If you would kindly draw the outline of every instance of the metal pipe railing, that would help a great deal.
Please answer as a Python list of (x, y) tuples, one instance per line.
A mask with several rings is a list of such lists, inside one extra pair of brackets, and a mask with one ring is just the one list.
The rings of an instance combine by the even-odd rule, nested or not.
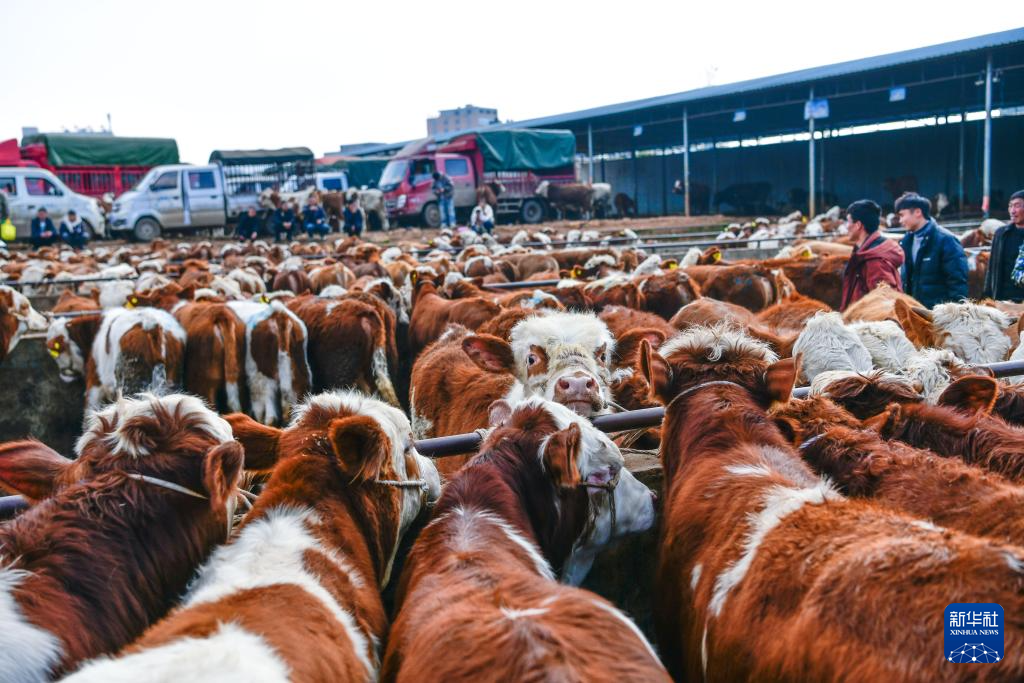
[[(665, 411), (665, 407), (655, 407), (598, 416), (592, 419), (594, 426), (605, 432), (614, 432), (653, 427), (661, 424)], [(415, 442), (415, 448), (422, 455), (434, 458), (473, 452), (483, 440), (480, 432), (423, 439)], [(976, 366), (986, 369), (998, 378), (1024, 374), (1024, 361), (1006, 361)], [(28, 507), (28, 502), (20, 495), (0, 497), (0, 519), (6, 519)], [(801, 387), (793, 390), (792, 396), (796, 398), (805, 398), (809, 393), (810, 387)]]

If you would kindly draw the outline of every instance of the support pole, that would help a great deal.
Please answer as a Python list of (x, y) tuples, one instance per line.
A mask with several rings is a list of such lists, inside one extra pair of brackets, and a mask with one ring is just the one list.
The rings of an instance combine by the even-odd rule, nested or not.
[(990, 213), (991, 179), (992, 118), (992, 55), (989, 51), (987, 58), (985, 84), (985, 109), (984, 134), (983, 181), (983, 190), (982, 209), (984, 217), (988, 218)]
[(690, 151), (688, 127), (688, 110), (684, 107), (683, 120), (684, 169), (684, 215), (688, 217), (691, 215), (690, 174)]
[(958, 214), (962, 219), (964, 212), (965, 202), (964, 191), (965, 193), (964, 174), (965, 139), (966, 117), (966, 111), (962, 106), (960, 112), (959, 139), (958, 180), (958, 193), (959, 197), (958, 210)]
[(594, 182), (593, 141), (592, 128), (592, 124), (588, 124), (587, 131), (588, 157), (588, 182), (592, 184)]
[[(814, 143), (815, 121), (813, 115), (812, 107), (808, 106), (808, 128), (810, 137), (808, 150), (809, 160), (809, 176), (808, 219), (813, 219), (816, 214), (816, 202), (815, 153)], [(814, 101), (814, 89), (812, 85), (809, 95), (809, 103)]]

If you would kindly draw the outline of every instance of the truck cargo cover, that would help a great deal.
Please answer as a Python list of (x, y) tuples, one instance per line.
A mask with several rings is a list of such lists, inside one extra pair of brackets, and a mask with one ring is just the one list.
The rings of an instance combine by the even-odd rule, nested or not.
[(79, 166), (151, 166), (179, 163), (179, 154), (175, 139), (120, 137), (97, 134), (59, 134), (45, 133), (27, 136), (22, 141), (23, 146), (35, 143), (45, 144), (49, 163), (54, 167)]
[(310, 149), (303, 147), (294, 147), (292, 148), (243, 150), (214, 150), (211, 154), (209, 159), (210, 163), (219, 162), (226, 165), (241, 164), (270, 164), (308, 161), (312, 165), (315, 157)]
[(482, 131), (475, 133), (479, 149), (483, 157), (485, 171), (503, 171), (552, 170), (572, 166), (574, 162), (575, 148), (575, 137), (572, 132), (564, 130), (539, 130), (514, 129), (510, 130)]

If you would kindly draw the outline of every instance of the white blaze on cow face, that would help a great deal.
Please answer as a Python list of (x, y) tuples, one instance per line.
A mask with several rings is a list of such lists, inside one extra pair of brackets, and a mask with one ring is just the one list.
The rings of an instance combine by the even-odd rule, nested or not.
[[(577, 464), (581, 481), (596, 486), (588, 488), (590, 524), (576, 541), (562, 571), (562, 581), (571, 585), (580, 585), (589, 571), (598, 553), (615, 539), (628, 534), (642, 532), (652, 527), (655, 520), (654, 494), (627, 470), (621, 452), (609, 437), (596, 428), (591, 422), (560, 404), (531, 397), (517, 407), (542, 407), (550, 414), (560, 430), (575, 424), (580, 428), (582, 446)], [(614, 488), (609, 492), (604, 486), (614, 482)]]
[(933, 309), (933, 326), (940, 335), (944, 333), (942, 345), (970, 364), (987, 364), (1005, 360), (1011, 349), (1011, 340), (1002, 332), (1014, 322), (1009, 315), (993, 307), (969, 303), (948, 303), (936, 305)]
[(85, 375), (85, 359), (82, 351), (78, 344), (71, 340), (67, 327), (68, 318), (54, 318), (47, 331), (47, 347), (58, 367), (60, 379), (65, 382), (71, 382)]
[(606, 325), (592, 314), (547, 311), (519, 322), (511, 331), (511, 346), (515, 362), (516, 376), (522, 386), (522, 396), (540, 396), (567, 406), (582, 415), (587, 416), (605, 411), (608, 405), (610, 376), (609, 369), (615, 342)]

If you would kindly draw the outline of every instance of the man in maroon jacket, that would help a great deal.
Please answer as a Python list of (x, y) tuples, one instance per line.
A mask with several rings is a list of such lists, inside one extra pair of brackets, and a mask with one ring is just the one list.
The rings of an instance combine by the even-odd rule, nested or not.
[(858, 200), (847, 208), (847, 216), (849, 233), (855, 244), (852, 254), (844, 272), (840, 310), (844, 310), (871, 291), (880, 283), (885, 283), (897, 290), (902, 291), (900, 269), (904, 261), (904, 253), (898, 243), (879, 234), (880, 207), (872, 200)]

